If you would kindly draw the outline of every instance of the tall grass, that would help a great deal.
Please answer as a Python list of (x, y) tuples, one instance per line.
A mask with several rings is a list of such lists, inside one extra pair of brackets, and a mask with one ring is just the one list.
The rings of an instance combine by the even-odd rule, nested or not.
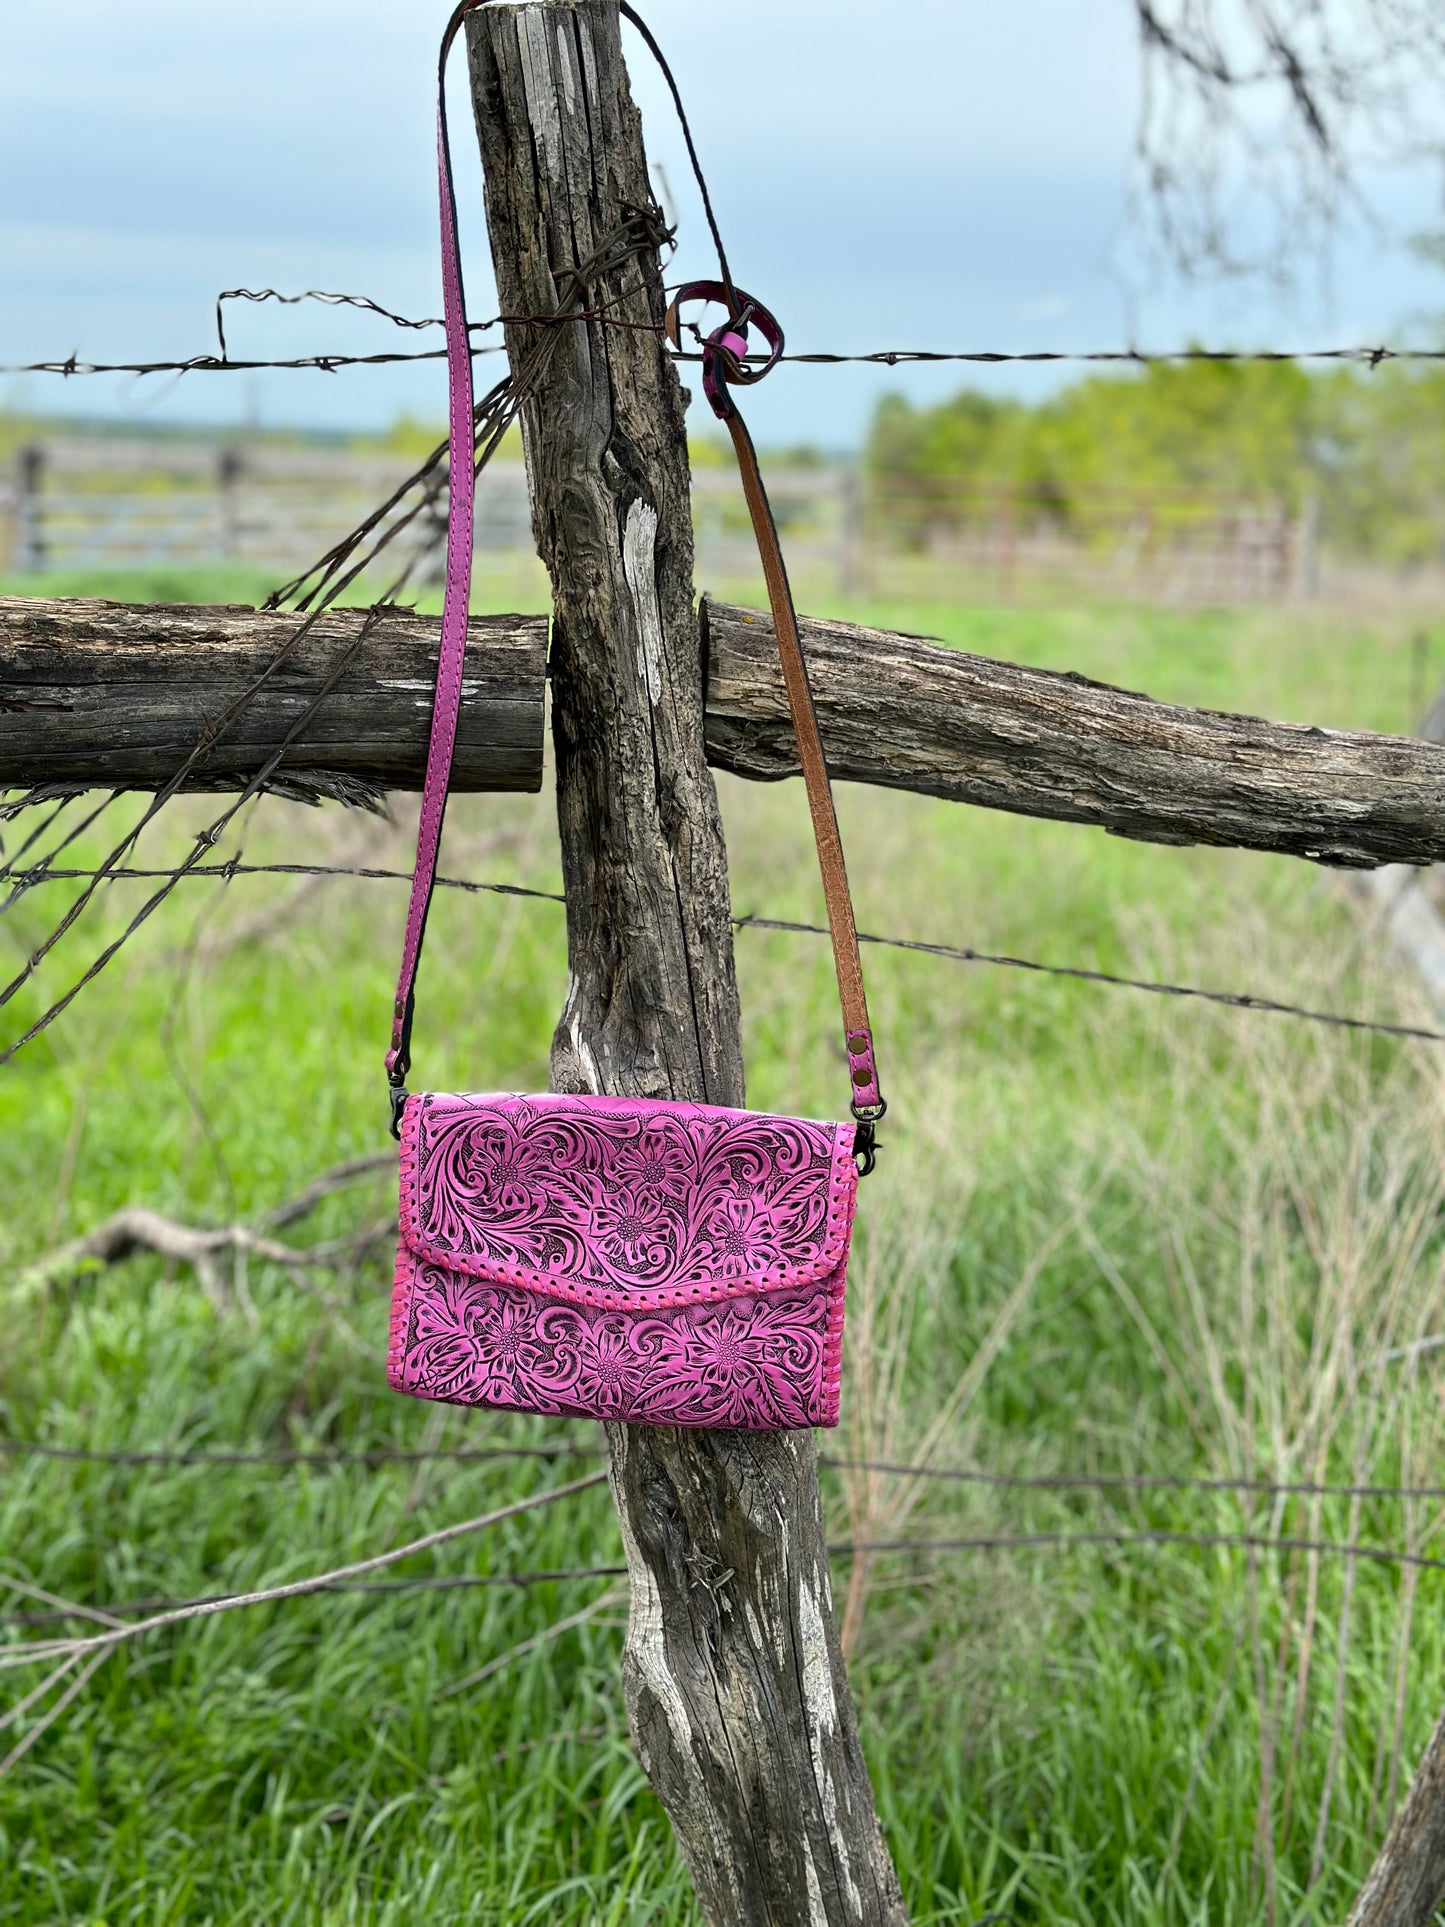
[[(1445, 1696), (1440, 1574), (1319, 1546), (1445, 1553), (1438, 1501), (1212, 1487), (995, 1485), (880, 1473), (877, 1461), (995, 1473), (1389, 1485), (1441, 1481), (1441, 1063), (1429, 1048), (875, 949), (866, 956), (891, 1108), (881, 1169), (865, 1190), (851, 1294), (843, 1420), (825, 1493), (838, 1542), (985, 1540), (988, 1545), (840, 1555), (834, 1573), (881, 1811), (916, 1920), (1158, 1923), (1338, 1921)], [(621, 1633), (604, 1578), (320, 1596), (176, 1629), (115, 1657), (0, 1787), (0, 1922), (691, 1922), (696, 1916), (674, 1844), (627, 1745), (617, 1672)], [(59, 1446), (231, 1449), (538, 1444), (595, 1453), (593, 1429), (412, 1405), (384, 1391), (385, 1261), (307, 1275), (239, 1259), (208, 1297), (191, 1273), (153, 1258), (42, 1279), (34, 1260), (129, 1201), (199, 1224), (259, 1216), (332, 1162), (385, 1144), (379, 1063), (404, 898), (400, 885), (245, 879), (185, 889), (0, 1085), (0, 1428)], [(1327, 878), (1263, 858), (1145, 849), (1077, 830), (846, 790), (843, 823), (864, 926), (1397, 1016), (1419, 1015)], [(3, 1461), (0, 1570), (88, 1607), (233, 1590), (334, 1566), (570, 1476), (575, 1462), (130, 1466), (19, 1457)], [(877, 611), (962, 642), (1151, 688), (1324, 721), (1402, 724), (1409, 637), (1216, 619)], [(433, 1085), (537, 1086), (566, 979), (560, 911), (542, 902), (444, 895), (434, 912), (417, 1029), (418, 1076)], [(738, 936), (751, 1102), (828, 1115), (843, 1081), (827, 945), (753, 930)], [(724, 783), (736, 909), (815, 917), (818, 891), (798, 794)], [(410, 1576), (487, 1578), (616, 1563), (621, 1550), (606, 1499), (590, 1493), (414, 1564)], [(444, 869), (555, 888), (556, 843), (547, 799), (476, 798), (453, 806)], [(408, 825), (263, 802), (240, 829), (247, 853), (406, 867)], [(386, 1212), (385, 1178), (331, 1196), (287, 1236), (332, 1239)], [(66, 899), (59, 885), (24, 895), (0, 921), (0, 942), (20, 960)], [(69, 942), (19, 1001), (32, 1016), (85, 953)], [(116, 929), (144, 885), (114, 885), (87, 930)], [(144, 852), (182, 846), (189, 804)], [(16, 1639), (36, 1601), (0, 1601)]]

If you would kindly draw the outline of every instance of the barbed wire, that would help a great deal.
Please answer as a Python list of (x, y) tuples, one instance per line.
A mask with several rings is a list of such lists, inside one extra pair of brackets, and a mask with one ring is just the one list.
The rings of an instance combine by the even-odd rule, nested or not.
[[(1133, 347), (1093, 350), (1021, 350), (890, 348), (856, 352), (815, 350), (785, 352), (779, 359), (799, 366), (1022, 365), (1054, 364), (1146, 366), (1196, 364), (1332, 362), (1374, 368), (1393, 362), (1433, 364), (1445, 361), (1445, 350), (1376, 344), (1292, 349), (1223, 349), (1192, 347), (1174, 350), (1150, 350)], [(254, 358), (204, 352), (183, 359), (110, 362), (81, 360), (77, 354), (22, 364), (0, 364), (0, 376), (51, 374), (65, 378), (105, 375), (149, 376), (273, 371), (317, 371), (331, 373), (350, 368), (445, 360), (445, 348), (360, 353), (326, 352), (290, 357)], [(663, 332), (656, 324), (633, 322), (599, 312), (567, 317), (645, 332)], [(478, 332), (505, 321), (540, 326), (558, 322), (556, 314), (496, 318), (471, 325)], [(668, 349), (673, 360), (684, 363), (701, 362), (700, 350)], [(473, 357), (506, 352), (502, 343), (471, 346)], [(433, 325), (430, 321), (388, 316), (402, 326), (419, 328)], [(370, 306), (364, 297), (336, 297), (349, 305)]]
[[(1284, 1534), (1205, 1532), (1120, 1527), (830, 1541), (829, 1557), (924, 1555), (969, 1551), (992, 1552), (1088, 1547), (1185, 1546), (1206, 1549), (1300, 1552), (1430, 1570), (1445, 1570), (1445, 1559), (1402, 1548)], [(538, 1586), (628, 1576), (624, 1563), (483, 1574), (419, 1575), (386, 1581), (355, 1581), (325, 1578), (251, 1594), (223, 1593), (184, 1598), (162, 1596), (93, 1606), (83, 1604), (0, 1614), (0, 1626), (37, 1627), (103, 1614), (116, 1620), (146, 1616), (191, 1616), (253, 1603), (268, 1603), (282, 1597), (352, 1594), (366, 1595), (506, 1588), (525, 1590)], [(581, 1488), (575, 1486), (524, 1504), (522, 1510)], [(12, 1659), (25, 1652), (24, 1646), (0, 1646), (0, 1656)], [(417, 1549), (409, 1546), (381, 1558), (399, 1558)], [(103, 1634), (88, 1642), (99, 1647), (107, 1643)]]
[[(287, 371), (307, 370), (331, 373), (343, 368), (446, 359), (446, 349), (414, 351), (387, 351), (365, 354), (316, 354), (286, 358), (235, 358), (206, 352), (180, 360), (158, 360), (130, 363), (87, 362), (74, 355), (62, 359), (23, 364), (0, 365), (0, 376), (52, 374), (67, 378), (104, 375), (152, 376), (218, 372), (236, 373), (268, 370)], [(501, 344), (471, 348), (473, 356), (506, 352)]]
[[(227, 879), (238, 876), (277, 875), (308, 877), (332, 876), (381, 881), (411, 882), (411, 872), (379, 867), (279, 862), (273, 863), (249, 863), (240, 858), (220, 863), (198, 865), (188, 872), (188, 876)], [(436, 885), (471, 893), (491, 893), (564, 904), (564, 895), (527, 886), (439, 876)], [(98, 873), (87, 868), (53, 869), (38, 865), (31, 871), (17, 870), (9, 873), (17, 889), (29, 889), (48, 882), (85, 879)], [(121, 880), (149, 880), (169, 876), (172, 872), (164, 869), (116, 867), (105, 872), (106, 878)]]
[(1008, 1489), (1039, 1491), (1146, 1492), (1154, 1490), (1242, 1493), (1261, 1498), (1306, 1497), (1445, 1500), (1445, 1485), (1354, 1484), (1189, 1474), (1072, 1472), (1039, 1474), (1014, 1474), (979, 1468), (940, 1466), (822, 1454), (818, 1462), (835, 1470), (861, 1470), (904, 1478), (966, 1483)]
[[(1068, 363), (1142, 366), (1190, 363), (1287, 363), (1305, 361), (1345, 362), (1374, 368), (1391, 361), (1445, 362), (1445, 348), (1409, 347), (1380, 343), (1292, 349), (1225, 349), (1193, 345), (1177, 350), (1140, 348), (1004, 350), (977, 349), (888, 348), (862, 351), (809, 350), (785, 352), (781, 359), (801, 366), (880, 365), (891, 367), (950, 363), (983, 365)], [(238, 301), (292, 306), (307, 303), (361, 310), (404, 330), (418, 331), (445, 326), (442, 316), (408, 317), (366, 295), (312, 289), (290, 294), (269, 287), (255, 290), (237, 287), (217, 294), (215, 316), (219, 354), (205, 352), (178, 360), (151, 360), (130, 363), (81, 361), (77, 353), (31, 363), (0, 366), (4, 375), (52, 373), (65, 377), (101, 374), (149, 375), (274, 370), (321, 370), (445, 359), (447, 349), (382, 351), (364, 354), (340, 352), (268, 359), (231, 357), (225, 333), (222, 305)], [(605, 307), (571, 314), (499, 314), (468, 324), (469, 334), (484, 334), (505, 325), (548, 327), (576, 319), (667, 337), (663, 325), (622, 317)], [(702, 333), (695, 323), (682, 324), (696, 345), (695, 349), (667, 348), (675, 361), (701, 361)], [(722, 250), (706, 187), (689, 132), (689, 149), (716, 245)], [(472, 345), (473, 356), (504, 351), (502, 344)], [(740, 360), (762, 362), (765, 355), (746, 352)], [(686, 125), (681, 100), (675, 95), (675, 107)], [(673, 292), (678, 284), (663, 282), (663, 292)]]
[[(267, 600), (267, 608), (289, 600), (302, 618), (258, 675), (215, 722), (206, 718), (194, 747), (59, 921), (0, 992), (0, 1007), (10, 1002), (28, 983), (48, 953), (82, 914), (104, 880), (133, 850), (138, 838), (223, 733), (237, 721), (319, 618), (387, 547), (422, 517), (420, 536), (402, 572), (367, 610), (357, 634), (344, 645), (317, 691), (288, 730), (284, 740), (226, 809), (194, 838), (190, 852), (165, 878), (112, 943), (106, 944), (83, 973), (0, 1053), (2, 1066), (50, 1026), (110, 962), (219, 839), (244, 805), (260, 792), (279, 767), (287, 749), (301, 738), (378, 618), (440, 542), (444, 525), (430, 514), (445, 483), (445, 441), (385, 501), (306, 572)], [(500, 380), (474, 409), (474, 462), (478, 470), (489, 460), (548, 367), (555, 345), (565, 337), (560, 327), (540, 331), (510, 374)], [(595, 283), (622, 274), (630, 264), (672, 238), (646, 210), (632, 210), (571, 275), (569, 291), (552, 319), (560, 323), (581, 318)], [(624, 285), (609, 301), (620, 301), (639, 289)], [(400, 506), (409, 494), (417, 496), (409, 507)], [(13, 888), (6, 908), (17, 900)]]
[[(822, 1453), (818, 1463), (829, 1470), (873, 1472), (898, 1478), (974, 1484), (998, 1489), (1045, 1492), (1193, 1492), (1246, 1494), (1259, 1498), (1308, 1497), (1396, 1500), (1445, 1500), (1445, 1485), (1326, 1482), (1196, 1474), (1108, 1472), (1019, 1473)], [(265, 1450), (195, 1448), (145, 1449), (59, 1446), (40, 1441), (0, 1437), (0, 1455), (129, 1467), (270, 1466), (284, 1469), (374, 1467), (428, 1463), (466, 1464), (532, 1460), (593, 1459), (605, 1456), (602, 1446), (567, 1442), (509, 1446), (313, 1448)]]
[[(1164, 997), (1193, 999), (1263, 1015), (1278, 1016), (1344, 1030), (1433, 1043), (1445, 1043), (1445, 1030), (1320, 1010), (1263, 996), (1112, 973), (1083, 966), (1053, 964), (1010, 954), (859, 930), (859, 943), (935, 957), (947, 961), (1010, 969)], [(293, 863), (249, 864), (238, 859), (218, 864), (193, 864), (184, 874), (190, 877), (227, 879), (247, 875), (337, 876), (367, 880), (410, 882), (410, 872), (376, 867)], [(564, 905), (566, 899), (559, 893), (518, 885), (440, 876), (436, 885), (473, 894), (490, 893)], [(749, 914), (732, 917), (733, 927), (823, 938), (829, 936), (825, 927), (803, 922)], [(53, 869), (39, 864), (31, 870), (10, 873), (16, 892), (50, 882), (85, 879), (97, 873), (84, 868)], [(170, 878), (172, 871), (115, 867), (104, 873), (109, 880)]]
[[(1248, 993), (1235, 993), (1111, 973), (1079, 966), (1056, 965), (1000, 953), (985, 952), (971, 948), (858, 931), (858, 942), (903, 950), (959, 962), (985, 964), (1168, 997), (1197, 999), (1228, 1007), (1270, 1015), (1283, 1016), (1327, 1026), (1438, 1043), (1445, 1042), (1445, 1033), (1422, 1026), (1399, 1024), (1314, 1009)], [(786, 920), (747, 916), (733, 919), (736, 926), (826, 937), (825, 927)]]
[(197, 1449), (111, 1449), (52, 1445), (43, 1442), (0, 1438), (0, 1455), (33, 1456), (60, 1461), (134, 1466), (214, 1466), (267, 1465), (290, 1468), (321, 1467), (370, 1467), (391, 1464), (416, 1464), (437, 1461), (464, 1463), (599, 1457), (602, 1448), (563, 1444), (535, 1446), (428, 1448), (380, 1447), (277, 1450), (265, 1451)]
[(1445, 1560), (1406, 1549), (1279, 1534), (1176, 1531), (1167, 1529), (1103, 1528), (1097, 1529), (849, 1541), (829, 1543), (830, 1556), (855, 1556), (860, 1553), (931, 1553), (1084, 1546), (1186, 1545), (1194, 1547), (1307, 1553), (1363, 1559), (1376, 1563), (1401, 1565), (1428, 1570), (1445, 1570)]
[[(421, 330), (445, 325), (442, 317), (408, 318), (367, 296), (310, 289), (291, 295), (269, 287), (259, 289), (239, 287), (221, 291), (216, 297), (215, 318), (220, 357), (224, 362), (229, 355), (224, 326), (224, 305), (229, 302), (272, 303), (288, 306), (311, 302), (327, 306), (352, 308), (364, 311), (406, 330)], [(469, 324), (470, 331), (483, 332), (497, 325), (495, 319)]]
[[(446, 1591), (497, 1588), (524, 1590), (543, 1584), (626, 1576), (626, 1565), (596, 1565), (490, 1574), (427, 1575), (380, 1581), (336, 1582), (313, 1589), (325, 1593), (382, 1594), (415, 1591)], [(118, 1619), (206, 1604), (222, 1604), (241, 1595), (212, 1593), (191, 1599), (163, 1596), (119, 1602), (105, 1602), (101, 1610)], [(31, 1627), (64, 1622), (85, 1615), (78, 1610), (52, 1609), (0, 1613), (0, 1624)]]

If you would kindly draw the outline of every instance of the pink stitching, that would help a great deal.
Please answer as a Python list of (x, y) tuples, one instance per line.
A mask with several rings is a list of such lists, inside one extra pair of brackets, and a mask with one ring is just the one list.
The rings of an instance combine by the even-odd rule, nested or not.
[(443, 1401), (657, 1423), (781, 1428), (837, 1423), (848, 1243), (857, 1198), (850, 1126), (658, 1101), (550, 1095), (545, 1097), (412, 1097), (403, 1108), (399, 1185), (402, 1219), (387, 1375), (396, 1389)]

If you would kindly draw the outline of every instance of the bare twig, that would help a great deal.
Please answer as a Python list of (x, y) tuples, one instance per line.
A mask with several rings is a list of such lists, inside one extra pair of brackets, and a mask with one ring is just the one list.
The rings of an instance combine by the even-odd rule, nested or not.
[(219, 1294), (220, 1281), (215, 1262), (222, 1253), (240, 1252), (289, 1269), (335, 1268), (390, 1231), (395, 1219), (364, 1228), (360, 1233), (308, 1249), (288, 1245), (238, 1224), (211, 1229), (186, 1226), (143, 1206), (126, 1206), (114, 1213), (92, 1232), (71, 1241), (36, 1262), (21, 1275), (24, 1282), (46, 1284), (88, 1268), (101, 1268), (146, 1251), (192, 1268), (209, 1293)]
[[(123, 1635), (117, 1634), (102, 1642), (100, 1650), (94, 1652), (65, 1691), (0, 1763), (0, 1778), (7, 1774), (57, 1720), (103, 1663)], [(58, 1670), (45, 1685), (53, 1684), (68, 1667)]]
[(41, 1587), (8, 1574), (0, 1574), (0, 1587), (39, 1601), (66, 1614), (88, 1619), (114, 1628), (124, 1623), (114, 1614), (67, 1600)]
[(368, 1154), (340, 1162), (324, 1171), (293, 1198), (264, 1214), (258, 1222), (271, 1230), (281, 1229), (307, 1217), (325, 1198), (383, 1171), (390, 1172), (396, 1168), (397, 1154), (393, 1149)]
[[(1136, 146), (1135, 203), (1159, 255), (1185, 274), (1250, 272), (1284, 283), (1311, 251), (1320, 256), (1342, 211), (1362, 204), (1359, 178), (1367, 160), (1413, 161), (1429, 150), (1432, 113), (1439, 101), (1445, 37), (1434, 0), (1344, 0), (1333, 6), (1297, 0), (1134, 0), (1145, 74)], [(1257, 242), (1255, 252), (1240, 251), (1241, 234)]]
[(0, 1653), (0, 1664), (7, 1669), (49, 1658), (79, 1658), (91, 1653), (103, 1657), (120, 1645), (160, 1629), (233, 1610), (304, 1596), (326, 1590), (341, 1581), (359, 1578), (385, 1567), (605, 1483), (608, 1473), (599, 1471), (468, 1520), (443, 1528), (388, 1551), (304, 1579), (233, 1596), (197, 1601), (152, 1615), (130, 1625), (89, 1636), (35, 1642)]

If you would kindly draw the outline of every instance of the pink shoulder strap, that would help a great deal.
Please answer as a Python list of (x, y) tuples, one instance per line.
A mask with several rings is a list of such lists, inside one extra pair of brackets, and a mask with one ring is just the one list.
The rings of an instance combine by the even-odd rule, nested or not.
[(475, 490), (472, 371), (445, 103), (445, 62), (466, 15), (487, 0), (461, 0), (447, 24), (439, 56), (437, 134), (442, 273), (449, 388), (449, 505), (444, 602), (437, 679), (415, 861), (386, 1068), (393, 1095), (393, 1125), (409, 1066), (416, 977), (435, 878), (460, 706), (472, 571)]
[[(852, 909), (824, 755), (783, 561), (751, 439), (726, 392), (728, 384), (753, 382), (774, 365), (782, 350), (782, 333), (770, 313), (725, 282), (691, 284), (680, 292), (668, 314), (668, 330), (676, 346), (678, 304), (689, 298), (727, 302), (731, 317), (705, 341), (704, 386), (710, 404), (732, 433), (762, 559), (818, 846), (844, 1017), (853, 1109), (866, 1169), (871, 1169), (873, 1125), (886, 1108), (878, 1083)], [(437, 682), (410, 899), (386, 1068), (392, 1095), (392, 1132), (397, 1132), (409, 1066), (416, 977), (435, 878), (459, 713), (471, 583), (475, 481), (474, 408), (470, 353), (445, 105), (445, 69), (448, 55), (466, 15), (488, 0), (459, 0), (442, 37), (438, 77), (438, 164), (444, 310), (449, 378), (449, 510), (446, 577)], [(749, 320), (759, 327), (771, 349), (764, 367), (750, 367), (746, 360)], [(624, 0), (623, 11), (634, 20), (661, 61), (655, 41)]]

